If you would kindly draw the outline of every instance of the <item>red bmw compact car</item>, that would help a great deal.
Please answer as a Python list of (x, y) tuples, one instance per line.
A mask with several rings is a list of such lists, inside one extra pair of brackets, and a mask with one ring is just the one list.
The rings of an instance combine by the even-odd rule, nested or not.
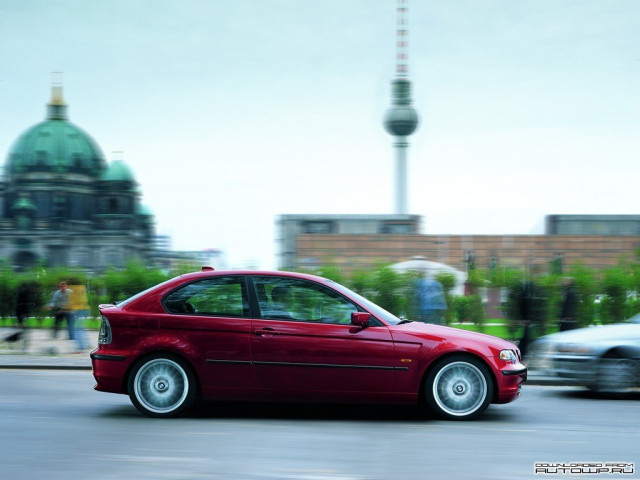
[(238, 400), (425, 404), (442, 417), (450, 419), (468, 419), (480, 415), (490, 403), (508, 403), (517, 398), (528, 373), (516, 346), (499, 338), (436, 325), (401, 320), (363, 297), (330, 280), (310, 275), (282, 272), (218, 271), (205, 267), (202, 272), (187, 274), (160, 284), (116, 305), (101, 305), (102, 322), (98, 348), (91, 353), (96, 390), (129, 395), (133, 404), (142, 412), (152, 417), (172, 417), (181, 414), (197, 400)]

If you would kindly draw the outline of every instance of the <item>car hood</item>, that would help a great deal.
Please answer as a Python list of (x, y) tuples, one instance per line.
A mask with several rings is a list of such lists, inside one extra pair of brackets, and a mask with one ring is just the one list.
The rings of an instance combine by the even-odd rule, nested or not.
[(409, 335), (431, 340), (437, 339), (446, 340), (467, 341), (472, 342), (477, 345), (480, 344), (499, 350), (504, 349), (513, 349), (517, 348), (513, 343), (498, 337), (451, 327), (425, 323), (415, 321), (408, 323), (389, 327), (394, 335)]
[(592, 343), (615, 339), (640, 339), (640, 325), (636, 324), (615, 324), (613, 325), (588, 327), (551, 334), (540, 338), (539, 341), (543, 342), (562, 343)]

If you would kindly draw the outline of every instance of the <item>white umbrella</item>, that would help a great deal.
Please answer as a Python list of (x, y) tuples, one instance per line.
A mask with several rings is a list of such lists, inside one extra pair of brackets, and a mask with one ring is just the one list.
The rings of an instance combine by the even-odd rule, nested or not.
[(443, 272), (453, 274), (456, 280), (456, 284), (454, 288), (450, 293), (454, 295), (464, 295), (464, 286), (467, 279), (467, 274), (453, 267), (442, 263), (430, 261), (423, 257), (413, 257), (409, 260), (401, 262), (391, 265), (391, 268), (398, 273), (411, 272), (419, 272), (431, 278), (433, 278), (439, 273)]

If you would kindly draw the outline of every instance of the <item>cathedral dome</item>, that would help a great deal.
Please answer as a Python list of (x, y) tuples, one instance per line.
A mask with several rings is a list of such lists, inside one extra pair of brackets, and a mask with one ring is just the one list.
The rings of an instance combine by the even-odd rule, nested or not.
[(106, 171), (102, 175), (100, 179), (103, 181), (108, 181), (125, 182), (136, 183), (134, 175), (130, 167), (122, 160), (113, 160), (109, 165)]
[(84, 131), (67, 120), (67, 106), (62, 98), (61, 87), (53, 87), (52, 99), (48, 106), (47, 119), (28, 129), (17, 139), (11, 148), (5, 166), (5, 172), (9, 177), (33, 172), (48, 172), (60, 174), (78, 173), (98, 178), (106, 168), (103, 154), (97, 143)]

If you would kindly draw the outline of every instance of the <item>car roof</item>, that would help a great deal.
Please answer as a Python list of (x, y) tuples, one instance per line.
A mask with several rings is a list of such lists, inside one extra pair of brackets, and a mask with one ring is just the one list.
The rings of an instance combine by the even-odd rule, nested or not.
[(324, 283), (328, 282), (332, 282), (332, 280), (322, 277), (310, 274), (304, 273), (285, 271), (261, 270), (203, 270), (184, 274), (176, 277), (184, 280), (209, 277), (214, 276), (240, 275), (259, 276), (279, 276), (311, 280)]

